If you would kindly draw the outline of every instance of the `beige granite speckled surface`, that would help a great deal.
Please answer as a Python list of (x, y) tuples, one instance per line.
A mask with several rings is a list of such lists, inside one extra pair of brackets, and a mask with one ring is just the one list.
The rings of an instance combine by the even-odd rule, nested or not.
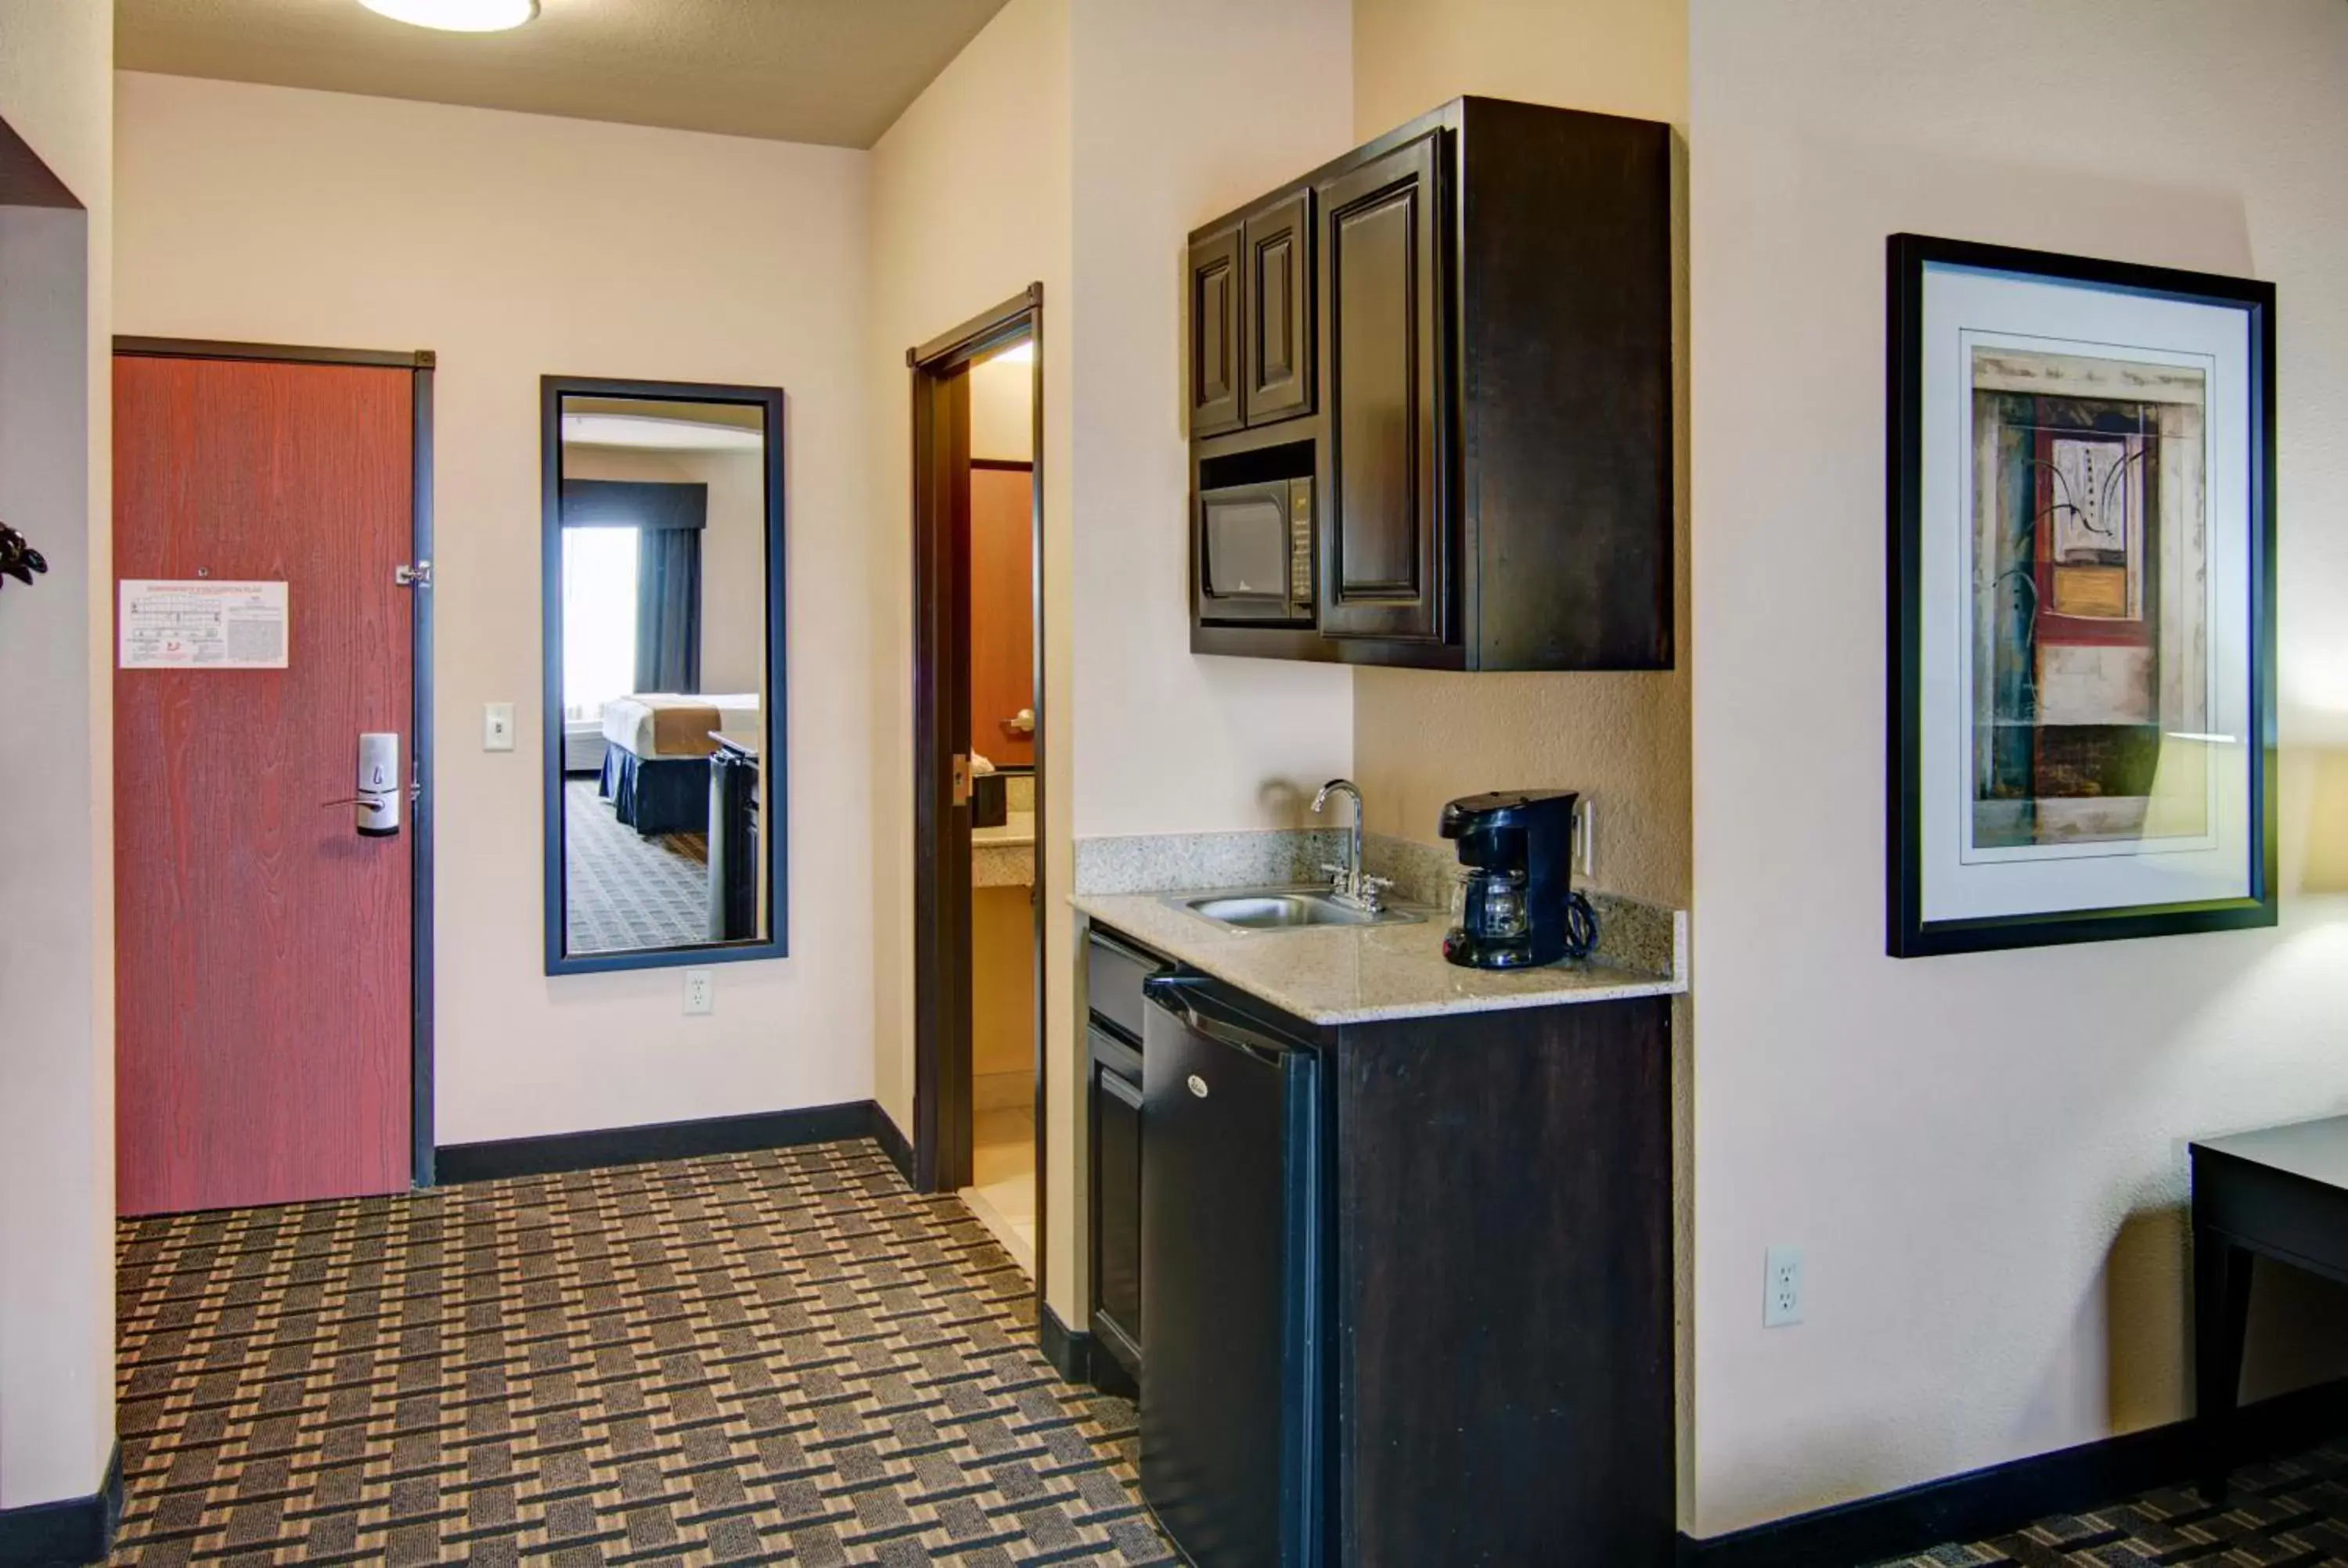
[(1075, 845), (1074, 886), (1078, 894), (1125, 894), (1179, 888), (1288, 885), (1320, 879), (1319, 866), (1343, 858), (1344, 834), (1330, 830), (1282, 831), (1279, 830), (1081, 838)]
[[(1080, 897), (1326, 884), (1319, 866), (1344, 857), (1345, 834), (1340, 829), (1272, 830), (1079, 839), (1076, 846), (1075, 888)], [(1676, 978), (1686, 989), (1686, 919), (1685, 913), (1592, 890), (1587, 894), (1599, 918), (1601, 936), (1593, 961), (1603, 968)], [(1457, 885), (1458, 862), (1451, 846), (1371, 833), (1364, 845), (1367, 869), (1394, 882), (1392, 897), (1448, 911)]]
[[(1664, 972), (1644, 972), (1595, 960), (1556, 964), (1528, 970), (1489, 971), (1453, 966), (1440, 953), (1447, 919), (1440, 909), (1426, 909), (1420, 923), (1367, 927), (1317, 927), (1273, 930), (1241, 930), (1221, 926), (1181, 907), (1179, 898), (1159, 893), (1076, 895), (1070, 901), (1079, 913), (1167, 956), (1226, 981), (1293, 1016), (1316, 1023), (1330, 1024), (1676, 994), (1688, 989), (1684, 967), (1676, 962)], [(1673, 922), (1684, 933), (1684, 915)]]
[(995, 826), (972, 829), (973, 886), (978, 887), (1031, 885), (1034, 879), (1035, 860), (1034, 813), (1016, 809), (1007, 812), (1005, 824)]

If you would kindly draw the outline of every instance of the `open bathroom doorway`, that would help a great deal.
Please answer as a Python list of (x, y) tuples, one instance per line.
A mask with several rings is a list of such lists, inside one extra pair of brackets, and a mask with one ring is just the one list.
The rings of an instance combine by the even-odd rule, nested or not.
[(955, 1192), (1032, 1279), (1041, 1281), (1044, 1204), (1042, 921), (1045, 893), (1037, 836), (1046, 726), (1042, 701), (1041, 286), (908, 354), (913, 375), (916, 1034), (914, 1177), (922, 1191)]

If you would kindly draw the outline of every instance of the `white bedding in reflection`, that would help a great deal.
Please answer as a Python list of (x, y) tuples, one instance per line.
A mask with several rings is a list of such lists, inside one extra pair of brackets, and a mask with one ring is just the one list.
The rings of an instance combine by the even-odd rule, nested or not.
[(705, 735), (699, 736), (696, 749), (663, 752), (655, 740), (657, 712), (678, 708), (710, 708), (717, 710), (718, 721), (711, 729), (756, 729), (760, 709), (758, 692), (734, 694), (690, 693), (639, 693), (606, 701), (602, 712), (602, 736), (641, 758), (655, 759), (666, 756), (706, 756), (711, 748)]

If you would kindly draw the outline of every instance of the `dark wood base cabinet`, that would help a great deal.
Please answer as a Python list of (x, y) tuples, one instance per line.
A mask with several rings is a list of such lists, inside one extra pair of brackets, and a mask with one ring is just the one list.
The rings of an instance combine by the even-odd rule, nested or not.
[(1338, 1563), (1369, 1568), (1438, 1563), (1543, 1563), (1563, 1568), (1660, 1568), (1673, 1559), (1674, 1498), (1669, 1002), (1647, 999), (1349, 1027), (1340, 1031), (1334, 1057), (1334, 1297), (1337, 1378)]
[[(1204, 977), (1165, 964), (1152, 981), (1142, 1057), (1096, 1026), (1094, 1329), (1124, 1374), (1138, 1329), (1144, 1493), (1200, 1568), (1276, 1563), (1282, 1568), (1426, 1568), (1426, 1564), (1549, 1564), (1565, 1568), (1665, 1568), (1675, 1546), (1670, 1002), (1657, 998), (1319, 1027), (1291, 1018)], [(1261, 1077), (1259, 1108), (1272, 1108), (1275, 1035), (1288, 1051), (1285, 1111), (1244, 1109), (1242, 1076)], [(1106, 1082), (1148, 1061), (1148, 1095), (1137, 1122), (1128, 1084)], [(1196, 1274), (1168, 1282), (1145, 1271), (1197, 1265)], [(1136, 1204), (1131, 1148), (1138, 1143), (1143, 1189)], [(1137, 1248), (1125, 1217), (1139, 1210), (1144, 1235)]]
[[(1668, 669), (1673, 661), (1671, 130), (1661, 123), (1469, 97), (1453, 102), (1192, 232), (1188, 282), (1193, 651), (1467, 670)], [(1216, 498), (1273, 482), (1310, 483), (1315, 511), (1296, 579), (1265, 587), (1260, 563), (1277, 560), (1289, 543), (1272, 514), (1250, 534)]]

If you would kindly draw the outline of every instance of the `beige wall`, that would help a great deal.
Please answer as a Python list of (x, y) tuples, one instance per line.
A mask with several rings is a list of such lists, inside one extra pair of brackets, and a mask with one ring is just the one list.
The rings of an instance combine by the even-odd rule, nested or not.
[[(2348, 1056), (2339, 1030), (2348, 906), (2287, 897), (2281, 929), (1896, 962), (1883, 956), (1884, 579), (1884, 236), (1904, 230), (2265, 278), (2278, 284), (2284, 744), (2340, 739), (2348, 696), (2348, 10), (2334, 0), (2163, 0), (2119, 12), (2097, 0), (1696, 0), (1693, 8), (1695, 954), (1703, 1028), (1696, 1043), (1695, 1508), (1705, 1534), (2178, 1418), (2188, 1409), (2185, 1141), (2202, 1134), (2348, 1111)], [(1766, 1246), (1806, 1249), (1807, 1324), (1764, 1331), (1758, 1296)], [(2288, 888), (2305, 808), (2293, 767), (2281, 815)]]
[[(1454, 796), (1500, 787), (1572, 787), (1590, 800), (1595, 815), (1593, 885), (1632, 897), (1683, 906), (1689, 889), (1685, 448), (1680, 456), (1679, 669), (1655, 673), (1473, 674), (1365, 669), (1354, 675), (1354, 767), (1375, 830), (1434, 843), (1440, 806)], [(1664, 120), (1684, 132), (1687, 116), (1686, 0), (1354, 0), (1354, 136), (1364, 140), (1457, 95), (1472, 93)], [(1685, 430), (1686, 349), (1684, 331), (1679, 350), (1679, 428)]]
[(577, 446), (565, 448), (565, 477), (702, 484), (708, 486), (706, 523), (702, 541), (702, 692), (713, 693), (762, 692), (765, 686), (766, 617), (764, 456), (753, 451), (677, 451)]
[(1595, 111), (1665, 119), (1685, 127), (1687, 9), (1684, 0), (1354, 0), (1355, 129), (1365, 139), (1462, 93), (1553, 103)]
[[(1061, 899), (1068, 886), (1071, 758), (1067, 737), (1069, 469), (1069, 373), (1068, 0), (1012, 0), (883, 136), (872, 151), (867, 423), (874, 478), (864, 517), (876, 557), (869, 610), (872, 699), (865, 731), (874, 762), (871, 857), (875, 1098), (901, 1130), (912, 1129), (912, 995), (911, 427), (905, 353), (1042, 282), (1045, 287), (1044, 566), (1049, 600), (1039, 632), (1046, 655), (1045, 807), (1038, 845), (1049, 899)], [(1071, 984), (1065, 942), (1047, 950), (1056, 998)]]
[(0, 948), (0, 1509), (94, 1493), (113, 1442), (113, 1234), (110, 449), (111, 22), (108, 7), (0, 0), (0, 115), (85, 204), (86, 213), (0, 210), (0, 511), (46, 555), (52, 570), (32, 589), (11, 583), (0, 612), (0, 669), (23, 672), (10, 702), (17, 721), (0, 746), (0, 794), (17, 821), (34, 825), (0, 860), (0, 906), (20, 913)]
[(0, 514), (44, 552), (52, 569), (31, 588), (10, 582), (0, 603), (0, 671), (8, 671), (10, 723), (0, 740), (0, 797), (17, 829), (0, 862), (0, 907), (12, 912), (0, 945), (0, 1510), (95, 1493), (113, 1442), (114, 1190), (111, 818), (110, 343), (108, 274), (112, 141), (110, 6), (0, 0), (0, 116), (84, 202), (87, 212), (0, 208)]
[[(857, 651), (871, 640), (865, 423), (866, 158), (858, 152), (130, 73), (119, 78), (118, 323), (123, 332), (437, 351), (438, 1139), (451, 1143), (861, 1100), (872, 1088), (868, 840), (873, 774), (864, 746), (874, 685)], [(790, 958), (720, 967), (714, 1017), (685, 1019), (675, 970), (548, 978), (541, 973), (540, 752), (479, 749), (481, 703), (510, 700), (525, 737), (541, 724), (539, 376), (548, 373), (782, 385), (788, 395)]]
[[(1083, 655), (1075, 677), (1078, 723), (1076, 832), (1082, 836), (1295, 826), (1303, 795), (1352, 765), (1352, 676), (1342, 668), (1193, 655), (1189, 651), (1188, 448), (1182, 416), (1183, 270), (1187, 231), (1351, 147), (1350, 10), (1344, 0), (1193, 0), (1180, 6), (1091, 5), (1076, 12), (1076, 241), (1077, 337), (1076, 635)], [(1267, 90), (1266, 62), (1277, 61), (1277, 90)]]

